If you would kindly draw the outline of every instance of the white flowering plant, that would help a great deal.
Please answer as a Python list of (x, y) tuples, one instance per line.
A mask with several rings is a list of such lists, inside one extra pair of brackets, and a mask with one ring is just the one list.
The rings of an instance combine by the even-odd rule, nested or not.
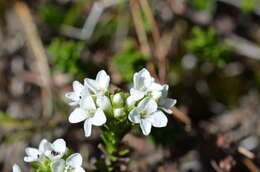
[[(159, 128), (167, 126), (168, 121), (167, 114), (172, 113), (171, 108), (176, 104), (176, 100), (167, 97), (169, 86), (160, 84), (156, 82), (147, 69), (143, 69), (133, 75), (133, 86), (128, 93), (121, 90), (114, 91), (110, 91), (110, 76), (103, 70), (99, 71), (95, 79), (85, 78), (83, 84), (77, 81), (73, 81), (73, 91), (64, 95), (70, 100), (69, 105), (75, 107), (69, 116), (68, 121), (73, 124), (83, 122), (84, 133), (86, 137), (91, 136), (93, 126), (100, 126), (102, 132), (100, 137), (102, 141), (103, 150), (106, 156), (105, 161), (99, 161), (95, 164), (98, 171), (117, 171), (116, 165), (120, 158), (129, 153), (128, 149), (123, 149), (122, 140), (125, 135), (130, 132), (131, 128), (139, 123), (143, 135), (149, 135), (153, 126)], [(77, 153), (69, 155), (67, 149), (64, 139), (58, 139), (51, 143), (44, 138), (37, 149), (29, 147), (25, 149), (26, 156), (24, 158), (24, 162), (32, 163), (36, 172), (83, 172), (84, 170), (81, 166), (83, 161), (81, 155)], [(22, 171), (16, 163), (13, 167), (13, 171), (16, 172)]]
[(101, 136), (108, 159), (112, 163), (118, 161), (118, 155), (124, 152), (128, 152), (125, 150), (120, 150), (121, 139), (128, 133), (135, 124), (139, 124), (143, 134), (145, 135), (149, 135), (152, 127), (162, 128), (166, 126), (168, 121), (166, 114), (171, 112), (170, 108), (176, 104), (176, 100), (167, 97), (168, 93), (168, 85), (162, 85), (156, 82), (147, 69), (143, 69), (133, 75), (133, 88), (131, 88), (129, 93), (119, 90), (113, 92), (109, 90), (110, 76), (103, 70), (99, 71), (95, 79), (86, 78), (83, 85), (77, 81), (73, 81), (73, 91), (66, 94), (65, 96), (71, 100), (70, 105), (73, 106), (77, 106), (72, 112), (69, 117), (69, 123), (78, 123), (84, 121), (84, 132), (86, 137), (91, 136), (92, 126), (101, 126), (102, 132)]
[[(25, 148), (26, 157), (25, 155), (24, 160), (24, 161), (31, 164), (32, 165), (35, 172), (85, 172), (85, 170), (81, 167), (82, 163), (82, 156), (78, 153), (70, 154), (67, 147), (66, 148), (66, 144), (65, 140), (60, 138), (61, 139), (57, 139), (52, 143), (51, 143), (45, 139), (42, 139), (40, 143), (38, 148), (29, 147)], [(13, 167), (13, 172), (21, 172), (21, 168), (16, 164), (14, 164)]]

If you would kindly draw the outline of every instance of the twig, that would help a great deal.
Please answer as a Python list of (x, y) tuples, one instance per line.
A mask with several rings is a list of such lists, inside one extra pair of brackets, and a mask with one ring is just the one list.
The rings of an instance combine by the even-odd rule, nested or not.
[(191, 119), (185, 114), (175, 107), (173, 107), (171, 108), (173, 116), (177, 118), (179, 120), (184, 123), (188, 126), (192, 125), (191, 124)]
[(166, 73), (166, 60), (165, 58), (166, 54), (161, 45), (161, 39), (159, 30), (155, 20), (151, 9), (147, 0), (139, 0), (140, 4), (148, 20), (148, 21), (152, 28), (152, 35), (155, 47), (155, 53), (158, 60), (159, 73), (159, 77), (162, 83), (163, 82), (165, 81)]
[(90, 38), (92, 35), (97, 23), (98, 23), (99, 19), (101, 16), (104, 10), (105, 9), (113, 5), (117, 4), (121, 2), (123, 2), (123, 0), (105, 0), (101, 1), (95, 2), (91, 10), (89, 15), (86, 20), (82, 30), (81, 33), (81, 37), (79, 37), (83, 40), (86, 40)]
[(238, 152), (242, 154), (248, 158), (250, 159), (254, 159), (255, 157), (255, 155), (251, 152), (243, 147), (239, 146), (238, 148)]
[(21, 27), (22, 27), (25, 34), (25, 36), (27, 40), (28, 47), (30, 47), (36, 66), (35, 68), (37, 69), (39, 73), (39, 77), (42, 83), (42, 92), (43, 110), (43, 114), (46, 116), (50, 115), (52, 111), (52, 100), (51, 83), (50, 70), (48, 65), (47, 58), (44, 51), (44, 48), (41, 41), (35, 24), (33, 20), (33, 18), (28, 7), (25, 3), (21, 2), (16, 2), (15, 6), (14, 4), (14, 9), (19, 18), (21, 23)]
[(235, 49), (235, 51), (239, 54), (243, 55), (243, 56), (258, 60), (260, 60), (260, 55), (259, 57), (260, 51), (260, 50), (259, 46), (245, 39), (234, 34), (232, 34), (225, 39), (225, 43)]
[(242, 160), (243, 164), (252, 172), (260, 172), (260, 169), (249, 159), (246, 158)]
[(136, 0), (130, 0), (130, 4), (131, 12), (135, 28), (137, 35), (139, 41), (141, 46), (141, 50), (144, 55), (149, 57), (151, 54), (150, 48), (148, 42), (147, 36), (145, 30), (140, 11), (140, 6), (139, 8), (138, 1)]

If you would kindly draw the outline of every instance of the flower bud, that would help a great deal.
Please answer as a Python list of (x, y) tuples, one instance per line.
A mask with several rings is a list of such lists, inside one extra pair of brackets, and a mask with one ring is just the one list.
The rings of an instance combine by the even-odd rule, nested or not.
[(113, 110), (114, 116), (117, 117), (122, 116), (124, 113), (124, 109), (122, 108), (117, 108)]
[(123, 104), (123, 97), (121, 93), (116, 93), (113, 97), (113, 99), (112, 100), (115, 105), (120, 106)]

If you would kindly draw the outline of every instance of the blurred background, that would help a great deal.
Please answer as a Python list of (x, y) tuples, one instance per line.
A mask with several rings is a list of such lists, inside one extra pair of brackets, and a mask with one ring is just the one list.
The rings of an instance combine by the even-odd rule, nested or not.
[(260, 172), (260, 12), (260, 0), (38, 0), (10, 1), (0, 0), (0, 171), (9, 172), (13, 163), (18, 163), (24, 171), (29, 171), (28, 166), (23, 162), (24, 148), (28, 146), (37, 147), (42, 137), (52, 141), (56, 138), (63, 137), (74, 152), (80, 152), (84, 157), (84, 167), (89, 171), (94, 170), (94, 165), (103, 153), (98, 147), (100, 130), (95, 128), (91, 138), (84, 137), (82, 124), (69, 124), (67, 118), (72, 109), (67, 104), (64, 94), (72, 90), (71, 85), (74, 80), (82, 82), (85, 77), (94, 78), (100, 69), (104, 69), (110, 74), (112, 83), (126, 91), (130, 88), (133, 73), (145, 67), (149, 70), (158, 81), (170, 85), (170, 92), (169, 96), (178, 100), (177, 107), (182, 113), (168, 116), (169, 122), (166, 128), (159, 129), (153, 128), (151, 135), (145, 138), (137, 127), (123, 139), (125, 144), (133, 152), (119, 164), (122, 171), (159, 172), (196, 172), (209, 171), (226, 172), (231, 171)]

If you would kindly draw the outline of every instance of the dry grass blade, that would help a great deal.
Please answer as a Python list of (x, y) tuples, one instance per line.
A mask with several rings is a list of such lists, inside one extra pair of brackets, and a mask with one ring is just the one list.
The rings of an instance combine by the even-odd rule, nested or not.
[(245, 159), (247, 158), (243, 159), (243, 161), (242, 161), (245, 166), (252, 172), (260, 172), (260, 169), (249, 159)]
[(51, 114), (52, 108), (52, 102), (51, 83), (50, 70), (48, 64), (46, 55), (35, 24), (32, 16), (29, 9), (25, 3), (21, 2), (17, 2), (14, 6), (14, 9), (16, 13), (20, 20), (22, 28), (24, 32), (27, 41), (28, 47), (29, 47), (34, 58), (34, 60), (36, 67), (35, 67), (38, 71), (41, 82), (42, 90), (43, 112), (44, 115), (47, 116)]
[(185, 114), (175, 107), (173, 107), (171, 108), (173, 116), (175, 117), (182, 122), (188, 126), (192, 125), (191, 124), (191, 119)]
[(147, 36), (145, 30), (140, 11), (140, 6), (139, 8), (138, 1), (136, 0), (130, 0), (130, 2), (131, 12), (135, 28), (136, 32), (137, 32), (137, 36), (141, 46), (141, 50), (144, 55), (149, 57), (151, 54), (150, 48), (148, 42)]
[(158, 27), (155, 20), (151, 9), (147, 0), (140, 0), (140, 4), (144, 12), (147, 17), (148, 21), (150, 24), (152, 28), (152, 35), (155, 47), (155, 53), (159, 63), (158, 62), (159, 73), (159, 77), (161, 82), (165, 82), (166, 74), (166, 61), (165, 56), (166, 54), (161, 45), (161, 41), (160, 34)]

